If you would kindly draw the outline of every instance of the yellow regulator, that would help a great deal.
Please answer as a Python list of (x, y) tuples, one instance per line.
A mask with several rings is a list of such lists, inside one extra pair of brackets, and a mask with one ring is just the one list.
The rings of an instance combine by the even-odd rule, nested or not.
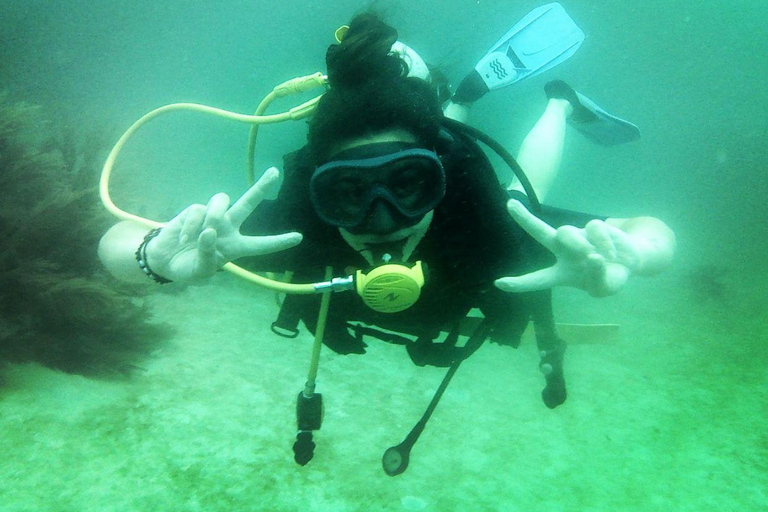
[(421, 260), (412, 267), (398, 264), (387, 264), (376, 267), (367, 274), (358, 270), (355, 276), (355, 282), (356, 290), (366, 305), (376, 311), (384, 313), (393, 313), (405, 310), (413, 305), (418, 299), (424, 283), (424, 274)]

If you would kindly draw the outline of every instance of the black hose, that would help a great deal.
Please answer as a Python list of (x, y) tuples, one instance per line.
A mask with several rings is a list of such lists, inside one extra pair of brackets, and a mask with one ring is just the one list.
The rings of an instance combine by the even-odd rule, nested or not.
[(541, 210), (541, 205), (530, 181), (524, 171), (510, 153), (497, 141), (481, 131), (464, 123), (448, 118), (443, 118), (442, 123), (446, 126), (455, 130), (473, 140), (482, 142), (492, 150), (508, 165), (522, 185), (530, 202), (531, 208), (537, 215)]
[(387, 475), (396, 476), (404, 472), (408, 467), (411, 449), (416, 443), (454, 375), (463, 361), (475, 352), (486, 340), (492, 328), (492, 322), (485, 317), (475, 329), (466, 344), (464, 352), (461, 357), (455, 360), (444, 377), (422, 417), (401, 443), (386, 450), (382, 458), (382, 466)]

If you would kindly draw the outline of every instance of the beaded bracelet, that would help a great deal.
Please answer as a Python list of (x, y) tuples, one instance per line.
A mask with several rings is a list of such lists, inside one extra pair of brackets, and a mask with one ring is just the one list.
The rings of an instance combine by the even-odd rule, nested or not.
[(139, 246), (135, 254), (135, 257), (141, 270), (149, 277), (159, 284), (164, 284), (171, 283), (172, 281), (157, 274), (150, 268), (147, 261), (146, 250), (149, 241), (156, 237), (160, 232), (162, 228), (155, 228), (148, 232)]

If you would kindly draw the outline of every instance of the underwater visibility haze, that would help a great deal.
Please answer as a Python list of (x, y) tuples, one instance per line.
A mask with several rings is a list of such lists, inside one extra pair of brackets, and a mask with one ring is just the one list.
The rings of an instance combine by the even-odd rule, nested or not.
[[(618, 296), (595, 300), (574, 289), (554, 292), (557, 322), (619, 325), (609, 338), (571, 341), (565, 361), (569, 401), (552, 411), (543, 405), (535, 344), (528, 339), (516, 350), (488, 343), (463, 364), (412, 452), (408, 471), (392, 479), (380, 467), (383, 450), (400, 442), (421, 416), (446, 369), (414, 366), (402, 347), (372, 341), (363, 357), (321, 352), (317, 387), (326, 400), (323, 426), (315, 435), (315, 458), (304, 467), (293, 462), (296, 394), (303, 388), (312, 348), (311, 334), (286, 341), (269, 331), (278, 311), (273, 293), (221, 273), (207, 286), (149, 292), (119, 285), (105, 276), (96, 259), (98, 236), (112, 221), (96, 202), (97, 175), (109, 149), (135, 120), (156, 107), (175, 102), (197, 102), (249, 115), (277, 83), (324, 69), (324, 56), (336, 29), (371, 4), (427, 62), (439, 67), (454, 87), (513, 22), (545, 2), (472, 0), (434, 1), (146, 1), (5, 0), (0, 6), (0, 183), (2, 198), (0, 270), (0, 511), (114, 510), (303, 511), (762, 510), (768, 508), (768, 227), (768, 88), (768, 21), (763, 0), (648, 0), (562, 0), (562, 4), (587, 37), (575, 56), (544, 74), (488, 94), (474, 107), (469, 121), (514, 152), (545, 106), (544, 84), (558, 77), (640, 128), (641, 140), (612, 148), (598, 147), (572, 131), (567, 134), (562, 170), (546, 202), (560, 207), (620, 217), (653, 215), (674, 228), (679, 246), (673, 268), (656, 278), (634, 278)], [(185, 112), (168, 115), (143, 128), (126, 146), (114, 173), (113, 195), (119, 206), (161, 221), (221, 190), (236, 198), (246, 190), (247, 125)], [(256, 153), (256, 171), (282, 165), (282, 156), (305, 143), (305, 121), (260, 127)], [(276, 112), (310, 98), (309, 94), (275, 103)], [(496, 169), (505, 183), (511, 176), (500, 160)]]

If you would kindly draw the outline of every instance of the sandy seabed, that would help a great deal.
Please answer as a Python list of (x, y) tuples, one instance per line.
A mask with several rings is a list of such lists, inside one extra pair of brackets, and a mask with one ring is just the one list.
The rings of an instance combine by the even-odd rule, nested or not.
[(516, 350), (487, 344), (462, 366), (412, 453), (409, 470), (393, 479), (382, 472), (381, 455), (388, 446), (398, 445), (421, 415), (446, 370), (414, 367), (403, 348), (371, 340), (365, 356), (338, 356), (326, 350), (322, 355), (317, 391), (323, 394), (326, 412), (313, 461), (303, 468), (294, 462), (291, 448), (295, 434), (294, 402), (305, 381), (312, 340), (306, 332), (293, 341), (279, 338), (268, 330), (277, 310), (273, 295), (222, 275), (211, 286), (152, 297), (157, 319), (170, 323), (177, 332), (172, 340), (139, 364), (143, 368), (126, 381), (111, 382), (64, 374), (32, 364), (6, 367), (0, 395), (0, 511), (432, 511), (756, 511), (768, 508), (768, 413), (766, 363), (766, 285), (746, 287), (743, 294), (725, 302), (675, 293), (675, 276), (636, 285), (626, 294), (585, 306), (581, 294), (557, 299), (566, 320), (620, 321), (620, 343), (570, 345), (566, 362), (569, 397), (565, 405), (549, 411), (539, 398), (544, 379), (538, 374), (536, 348), (529, 343)]

